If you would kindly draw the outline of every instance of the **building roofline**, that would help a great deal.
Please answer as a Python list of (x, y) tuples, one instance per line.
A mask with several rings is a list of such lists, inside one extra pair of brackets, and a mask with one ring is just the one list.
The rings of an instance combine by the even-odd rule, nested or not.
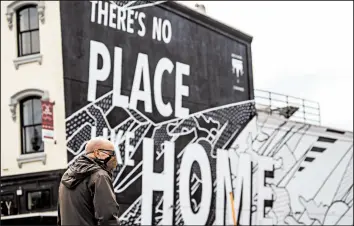
[(212, 29), (213, 31), (216, 28), (221, 31), (246, 42), (250, 45), (254, 37), (234, 27), (206, 14), (200, 12), (193, 8), (183, 4), (177, 1), (167, 1), (163, 4), (157, 5), (164, 8), (165, 8), (178, 14), (184, 14), (184, 16), (196, 22), (200, 22), (205, 26)]

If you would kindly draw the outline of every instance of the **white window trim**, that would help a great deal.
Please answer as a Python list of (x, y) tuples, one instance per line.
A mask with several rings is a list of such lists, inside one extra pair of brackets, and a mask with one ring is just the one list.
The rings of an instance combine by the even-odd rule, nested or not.
[(13, 26), (13, 18), (15, 13), (16, 15), (16, 11), (20, 8), (27, 5), (37, 5), (38, 13), (39, 20), (42, 22), (42, 25), (45, 21), (45, 6), (44, 1), (35, 1), (33, 0), (25, 1), (15, 0), (17, 1), (12, 1), (7, 7), (7, 11), (6, 16), (8, 24), (9, 29), (12, 30)]
[[(13, 26), (13, 21), (16, 14), (16, 11), (22, 7), (29, 5), (36, 5), (37, 7), (38, 13), (38, 17), (42, 24), (44, 23), (45, 19), (45, 8), (44, 1), (35, 1), (33, 0), (25, 1), (15, 0), (17, 1), (12, 1), (7, 7), (7, 11), (6, 16), (8, 24), (9, 29), (12, 30)], [(42, 58), (43, 58), (42, 54), (35, 54), (31, 55), (18, 57), (16, 59), (12, 60), (17, 71), (20, 65), (29, 63), (38, 62), (40, 66), (42, 63)]]
[(22, 165), (25, 163), (41, 161), (43, 164), (44, 166), (46, 163), (46, 153), (44, 152), (36, 152), (38, 153), (25, 154), (21, 154), (17, 159), (18, 164), (19, 168), (22, 168)]
[(18, 69), (20, 65), (34, 62), (38, 62), (39, 65), (43, 64), (42, 63), (42, 54), (32, 54), (34, 55), (30, 55), (19, 57), (18, 57), (15, 59), (13, 61), (14, 64), (16, 69)]
[[(9, 105), (12, 117), (13, 120), (16, 121), (17, 110), (17, 106), (20, 102), (22, 100), (25, 98), (32, 96), (40, 96), (42, 101), (43, 100), (49, 100), (49, 95), (48, 91), (34, 88), (29, 89), (21, 90), (10, 97), (10, 101)], [(24, 163), (34, 162), (41, 161), (45, 166), (46, 162), (46, 153), (44, 152), (35, 152), (37, 153), (24, 154), (20, 154), (20, 155), (17, 159), (18, 165), (20, 169)]]
[(32, 88), (33, 89), (28, 89), (22, 90), (16, 93), (10, 97), (10, 101), (9, 105), (13, 121), (16, 121), (17, 109), (17, 104), (23, 99), (30, 96), (40, 96), (42, 100), (49, 100), (49, 93), (47, 92), (49, 91)]

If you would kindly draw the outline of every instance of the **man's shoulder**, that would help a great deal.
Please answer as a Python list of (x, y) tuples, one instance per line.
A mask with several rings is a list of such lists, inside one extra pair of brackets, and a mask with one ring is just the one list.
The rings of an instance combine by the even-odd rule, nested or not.
[(95, 184), (100, 182), (98, 181), (104, 181), (111, 182), (112, 180), (108, 173), (107, 171), (106, 173), (106, 171), (102, 169), (98, 169), (98, 170), (94, 172), (90, 175), (89, 184), (90, 187), (95, 185)]
[(95, 179), (103, 177), (104, 178), (111, 179), (111, 177), (107, 171), (103, 169), (98, 169), (98, 170), (94, 172), (91, 176), (92, 177), (97, 178)]

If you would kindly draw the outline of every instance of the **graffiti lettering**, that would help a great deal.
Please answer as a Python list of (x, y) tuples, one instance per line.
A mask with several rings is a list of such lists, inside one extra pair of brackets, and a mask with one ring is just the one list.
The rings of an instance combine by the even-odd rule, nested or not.
[[(242, 154), (238, 157), (235, 152), (218, 149), (217, 158), (217, 181), (218, 179), (216, 209), (217, 207), (216, 222), (217, 225), (232, 225), (239, 221), (243, 225), (250, 225), (250, 212), (252, 193), (251, 189), (252, 187), (251, 183), (252, 167), (251, 157), (247, 154)], [(241, 207), (242, 213), (241, 218), (238, 214)], [(225, 209), (228, 217), (225, 222), (224, 215), (225, 217)], [(232, 179), (232, 175), (237, 175), (236, 179)], [(239, 201), (242, 200), (242, 207)], [(225, 196), (227, 205), (225, 206)], [(226, 190), (226, 196), (224, 195)], [(235, 219), (232, 217), (235, 216)]]
[[(180, 203), (182, 207), (181, 211), (186, 225), (205, 225), (207, 221), (209, 214), (212, 196), (212, 181), (210, 165), (209, 160), (207, 154), (205, 150), (201, 145), (197, 143), (193, 143), (188, 145), (185, 149), (182, 159), (180, 169), (182, 169), (180, 175)], [(191, 195), (190, 188), (192, 188), (190, 177), (192, 169), (192, 166), (195, 161), (198, 164), (201, 170), (201, 177), (203, 181), (202, 186), (202, 191), (201, 200), (199, 205), (199, 209), (196, 214), (191, 207)]]
[(134, 160), (132, 158), (132, 152), (134, 149), (134, 148), (131, 144), (131, 139), (133, 139), (135, 135), (134, 134), (133, 132), (128, 132), (126, 133), (125, 146), (125, 165), (132, 166), (134, 166)]
[[(113, 102), (114, 106), (133, 109), (137, 109), (138, 100), (144, 102), (144, 110), (148, 113), (152, 113), (152, 94), (154, 94), (155, 104), (157, 109), (161, 115), (166, 117), (172, 114), (171, 104), (163, 102), (161, 87), (161, 82), (164, 71), (171, 73), (174, 68), (172, 61), (167, 58), (162, 58), (158, 63), (155, 70), (154, 83), (154, 92), (151, 91), (148, 55), (141, 53), (138, 54), (131, 94), (129, 102), (128, 96), (124, 96), (121, 92), (122, 78), (122, 49), (118, 47), (114, 47), (113, 84)], [(109, 51), (105, 44), (92, 40), (90, 43), (90, 56), (89, 75), (88, 94), (87, 101), (94, 101), (96, 98), (96, 89), (98, 80), (102, 82), (108, 79), (111, 71), (111, 60)], [(184, 85), (183, 84), (183, 75), (189, 76), (190, 72), (190, 66), (176, 61), (175, 72), (176, 70), (175, 95), (175, 116), (178, 117), (183, 118), (189, 115), (189, 109), (182, 107), (182, 96), (189, 96), (189, 87)], [(99, 54), (103, 60), (102, 67), (98, 69), (98, 60)], [(143, 90), (140, 90), (141, 81), (143, 84)]]
[(168, 20), (162, 20), (161, 18), (153, 17), (153, 24), (152, 39), (160, 41), (162, 36), (162, 40), (167, 44), (171, 41), (172, 33), (172, 29), (171, 22)]
[(174, 142), (165, 142), (167, 152), (165, 152), (164, 157), (164, 173), (153, 173), (154, 159), (154, 141), (146, 137), (143, 141), (143, 149), (144, 147), (143, 155), (144, 161), (143, 168), (142, 172), (144, 176), (142, 178), (142, 210), (141, 221), (142, 225), (152, 225), (153, 211), (153, 191), (163, 191), (164, 195), (163, 210), (162, 225), (173, 225), (173, 214), (174, 180), (174, 161), (175, 163)]
[(146, 33), (146, 27), (144, 23), (144, 20), (146, 16), (145, 13), (119, 7), (115, 4), (110, 3), (107, 1), (91, 1), (91, 23), (95, 23), (122, 31), (132, 34), (135, 32), (134, 28), (134, 24), (137, 19), (140, 28), (137, 32), (139, 36), (143, 37)]
[[(251, 225), (252, 193), (252, 168), (254, 164), (251, 159), (251, 155), (243, 153), (238, 156), (235, 152), (219, 149), (217, 159), (217, 169), (216, 216), (215, 225), (235, 225), (238, 220), (241, 225)], [(207, 154), (203, 146), (197, 143), (193, 143), (186, 146), (184, 150), (180, 166), (179, 193), (182, 216), (186, 225), (206, 224), (209, 216), (212, 197), (212, 180), (210, 164)], [(162, 224), (171, 224), (172, 222), (174, 200), (173, 195), (175, 191), (174, 182), (176, 179), (174, 173), (175, 151), (173, 142), (166, 142), (164, 156), (164, 169), (162, 173), (153, 173), (154, 159), (154, 150), (153, 146), (154, 142), (152, 138), (144, 138), (143, 143), (143, 158), (144, 162), (142, 176), (142, 225), (148, 224), (152, 225), (153, 208), (153, 191), (163, 191), (164, 197), (162, 220)], [(264, 158), (257, 159), (258, 169), (258, 186), (256, 192), (258, 196), (257, 206), (262, 209), (256, 217), (258, 223), (271, 223), (271, 219), (266, 217), (267, 207), (264, 203), (273, 200), (273, 194), (266, 182), (266, 172), (271, 172), (274, 168), (274, 161), (270, 158)], [(192, 198), (190, 190), (192, 186), (190, 177), (192, 172), (192, 164), (197, 163), (201, 170), (202, 186), (202, 193), (198, 211), (194, 211), (191, 205)], [(226, 198), (226, 207), (225, 204), (225, 196)]]

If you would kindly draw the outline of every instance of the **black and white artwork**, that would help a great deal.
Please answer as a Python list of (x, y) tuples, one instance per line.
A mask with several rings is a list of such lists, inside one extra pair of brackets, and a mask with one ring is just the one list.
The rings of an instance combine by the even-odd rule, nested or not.
[(249, 40), (223, 33), (216, 28), (206, 26), (200, 18), (188, 17), (188, 10), (170, 7), (177, 3), (124, 1), (119, 6), (113, 1), (62, 1), (60, 5), (64, 62), (64, 82), (66, 113), (66, 130), (68, 166), (83, 153), (86, 142), (93, 137), (103, 136), (115, 143), (118, 159), (118, 167), (115, 171), (113, 184), (121, 210), (121, 225), (330, 225), (347, 225), (353, 223), (353, 133), (330, 130), (322, 127), (293, 122), (272, 116), (257, 114), (252, 96), (252, 77)]

